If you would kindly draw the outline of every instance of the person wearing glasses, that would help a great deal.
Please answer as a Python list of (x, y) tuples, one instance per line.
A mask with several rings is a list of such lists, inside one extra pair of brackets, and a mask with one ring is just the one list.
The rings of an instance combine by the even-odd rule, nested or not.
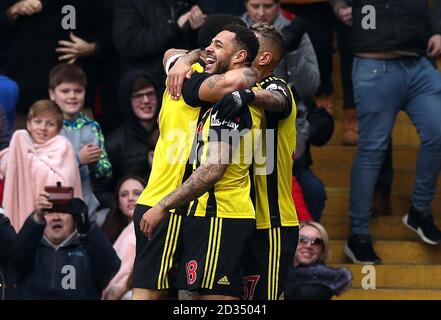
[(352, 280), (352, 274), (347, 268), (333, 268), (326, 266), (326, 262), (329, 256), (329, 240), (327, 232), (321, 224), (313, 221), (309, 221), (300, 223), (299, 237), (297, 249), (294, 259), (288, 282), (285, 291), (285, 300), (329, 300), (335, 295), (340, 295), (348, 289)]
[(153, 153), (159, 134), (157, 122), (158, 108), (160, 101), (157, 90), (151, 77), (145, 71), (139, 70), (129, 72), (123, 77), (120, 83), (118, 104), (121, 111), (124, 116), (124, 122), (110, 135), (106, 139), (106, 148), (113, 171), (113, 178), (109, 184), (104, 187), (104, 191), (100, 189), (99, 196), (100, 202), (110, 205), (113, 201), (117, 183), (121, 178), (131, 175), (136, 175), (147, 181), (150, 174), (153, 157)]

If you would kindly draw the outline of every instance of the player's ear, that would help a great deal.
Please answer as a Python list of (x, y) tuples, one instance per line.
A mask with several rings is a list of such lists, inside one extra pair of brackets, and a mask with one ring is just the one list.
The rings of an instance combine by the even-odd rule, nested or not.
[(241, 50), (236, 53), (233, 63), (234, 62), (236, 64), (238, 63), (242, 63), (246, 61), (248, 54), (246, 50)]
[(273, 56), (271, 52), (266, 51), (259, 55), (258, 59), (258, 63), (260, 66), (264, 66), (270, 64), (273, 59)]

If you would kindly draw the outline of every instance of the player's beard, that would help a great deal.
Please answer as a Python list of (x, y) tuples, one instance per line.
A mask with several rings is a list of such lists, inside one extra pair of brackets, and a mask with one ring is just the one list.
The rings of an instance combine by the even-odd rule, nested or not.
[(216, 70), (216, 72), (214, 73), (218, 74), (222, 74), (229, 70), (229, 65), (227, 61), (222, 61), (224, 62), (218, 62)]
[(218, 74), (222, 74), (228, 71), (229, 69), (230, 62), (231, 60), (232, 54), (225, 59), (220, 61), (218, 59), (215, 73)]

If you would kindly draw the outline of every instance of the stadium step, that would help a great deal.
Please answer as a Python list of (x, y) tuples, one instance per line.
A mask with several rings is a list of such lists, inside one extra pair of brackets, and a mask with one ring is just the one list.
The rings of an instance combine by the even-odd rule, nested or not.
[(350, 289), (341, 296), (333, 299), (338, 300), (441, 300), (441, 290), (431, 290), (399, 289), (378, 289), (374, 290), (354, 289)]
[(441, 266), (431, 265), (384, 265), (366, 266), (350, 264), (346, 264), (342, 265), (331, 265), (335, 266), (348, 268), (352, 272), (353, 278), (351, 286), (352, 289), (363, 289), (363, 285), (373, 285), (375, 289), (381, 288), (394, 289), (410, 289), (439, 290), (441, 287)]
[[(374, 249), (378, 255), (382, 260), (382, 265), (393, 264), (397, 267), (401, 265), (424, 264), (441, 264), (441, 246), (434, 246), (426, 244), (421, 241), (407, 241), (385, 240), (375, 240), (374, 237), (373, 242)], [(330, 240), (330, 246), (331, 256), (329, 260), (330, 263), (349, 263), (350, 261), (346, 256), (343, 251), (346, 239), (342, 240)], [(441, 281), (437, 284), (441, 290)]]
[[(328, 188), (349, 188), (350, 184), (350, 175), (351, 167), (343, 168), (337, 168), (333, 169), (322, 165), (318, 162), (314, 162), (314, 165), (312, 166), (312, 170), (316, 176), (320, 177)], [(415, 177), (415, 170), (406, 170), (394, 169), (394, 172), (392, 188), (393, 192), (401, 194), (410, 194), (412, 189)], [(440, 192), (441, 188), (441, 176), (437, 183), (437, 192)]]
[[(343, 126), (342, 93), (339, 57), (334, 54), (334, 64), (333, 81), (335, 89), (333, 99), (333, 113), (335, 120), (335, 132), (329, 143), (325, 146), (311, 149), (314, 164), (312, 170), (325, 184), (328, 198), (321, 222), (329, 233), (331, 256), (329, 262), (332, 267), (342, 266), (352, 270), (353, 280), (351, 288), (341, 296), (334, 299), (347, 300), (441, 300), (441, 246), (433, 246), (423, 243), (416, 234), (405, 227), (401, 221), (402, 216), (408, 211), (410, 194), (414, 183), (416, 158), (420, 142), (417, 132), (411, 121), (403, 111), (397, 115), (392, 135), (394, 176), (391, 199), (392, 215), (371, 218), (370, 229), (375, 250), (382, 259), (382, 265), (367, 266), (375, 270), (376, 290), (366, 290), (362, 288), (362, 281), (367, 274), (362, 273), (363, 266), (352, 264), (344, 254), (343, 249), (349, 233), (349, 218), (348, 211), (349, 203), (350, 171), (358, 148), (342, 146)], [(441, 229), (441, 178), (439, 178), (432, 206), (436, 223)]]
[[(335, 146), (328, 146), (325, 148), (312, 147), (311, 151), (314, 162), (320, 162), (322, 168), (340, 169), (342, 168), (346, 170), (351, 167), (357, 152), (357, 147)], [(418, 150), (418, 146), (394, 146), (392, 154), (393, 158), (393, 168), (396, 170), (415, 170), (417, 156)]]
[(363, 289), (363, 285), (374, 285), (374, 288), (405, 289), (415, 289), (436, 290), (440, 289), (441, 277), (441, 266), (437, 265), (384, 265), (366, 266), (350, 264), (335, 264), (331, 267), (344, 267), (350, 270), (353, 275), (353, 280), (351, 286), (352, 289)]
[[(415, 127), (403, 111), (397, 115), (392, 135), (394, 175), (391, 198), (392, 216), (371, 218), (370, 228), (376, 253), (383, 259), (383, 264), (374, 266), (376, 273), (376, 290), (363, 290), (360, 283), (365, 275), (361, 273), (363, 266), (351, 264), (343, 253), (343, 248), (349, 232), (349, 218), (348, 213), (350, 172), (357, 147), (342, 147), (343, 125), (342, 90), (339, 55), (334, 53), (333, 60), (334, 64), (332, 77), (334, 86), (333, 103), (333, 114), (335, 121), (335, 132), (329, 143), (323, 147), (311, 149), (314, 163), (313, 172), (322, 179), (326, 186), (327, 198), (326, 207), (321, 221), (330, 235), (330, 247), (332, 254), (330, 262), (334, 266), (345, 266), (353, 272), (354, 278), (351, 289), (336, 299), (345, 300), (441, 300), (441, 246), (431, 246), (423, 243), (415, 233), (409, 230), (402, 224), (401, 219), (409, 208), (409, 197), (414, 182), (416, 158), (420, 141)], [(439, 178), (432, 207), (436, 224), (441, 228), (441, 178)], [(287, 3), (293, 0), (282, 0)], [(441, 69), (440, 60), (437, 66)]]
[[(349, 198), (349, 188), (326, 188), (327, 197), (326, 206), (323, 216), (325, 218), (331, 215), (348, 216)], [(409, 197), (410, 193), (404, 193), (400, 194), (393, 191), (391, 198), (392, 215), (397, 216), (403, 216), (409, 209)], [(432, 209), (435, 216), (439, 214), (441, 219), (441, 197), (440, 190), (438, 190), (438, 193), (434, 196), (432, 204)]]
[[(372, 218), (370, 225), (370, 230), (373, 240), (393, 240), (397, 241), (401, 240), (416, 241), (420, 239), (416, 233), (408, 229), (401, 221), (402, 217), (400, 216), (385, 216), (381, 217)], [(339, 240), (346, 240), (349, 235), (349, 217), (345, 216), (336, 216), (329, 215), (322, 217), (321, 222), (328, 232), (330, 239)], [(436, 218), (435, 222), (441, 229), (441, 218)], [(440, 255), (441, 253), (441, 247), (440, 249)]]

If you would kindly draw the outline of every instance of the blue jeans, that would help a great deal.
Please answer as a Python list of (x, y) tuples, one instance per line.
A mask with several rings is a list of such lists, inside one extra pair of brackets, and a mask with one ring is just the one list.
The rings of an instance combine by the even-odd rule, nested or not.
[(391, 194), (392, 189), (393, 175), (392, 149), (392, 140), (390, 140), (388, 147), (385, 154), (384, 158), (375, 187), (375, 190), (380, 192), (384, 194)]
[(412, 205), (419, 211), (425, 211), (430, 210), (432, 200), (441, 166), (441, 77), (437, 71), (426, 58), (411, 58), (392, 60), (377, 60), (354, 58), (353, 70), (354, 96), (357, 109), (359, 128), (359, 143), (358, 152), (352, 167), (351, 178), (350, 206), (351, 234), (369, 234), (370, 209), (372, 201), (374, 187), (390, 140), (394, 122), (399, 111), (403, 108), (416, 127), (420, 137), (421, 143), (417, 159), (415, 180), (411, 197)]

